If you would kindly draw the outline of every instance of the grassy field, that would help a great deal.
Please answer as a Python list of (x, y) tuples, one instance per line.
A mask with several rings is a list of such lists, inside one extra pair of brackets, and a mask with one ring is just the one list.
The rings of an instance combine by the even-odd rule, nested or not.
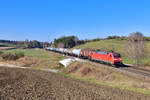
[[(111, 39), (107, 40), (103, 40), (94, 42), (89, 42), (85, 44), (74, 47), (75, 48), (83, 48), (81, 49), (85, 48), (98, 49), (107, 50), (105, 51), (113, 50), (120, 53), (121, 54), (123, 59), (123, 63), (134, 64), (132, 59), (129, 58), (126, 52), (127, 46), (126, 48), (127, 44), (127, 41), (123, 40), (115, 39)], [(149, 65), (150, 67), (150, 52), (149, 54), (150, 50), (150, 42), (145, 43), (147, 44), (147, 48), (148, 54), (147, 52), (147, 57), (141, 60), (141, 63), (144, 65)]]
[(42, 50), (28, 49), (14, 49), (12, 50), (3, 50), (4, 53), (20, 53), (21, 52), (25, 54), (25, 56), (35, 57), (40, 58), (48, 58), (49, 57), (46, 52), (45, 52)]
[[(60, 54), (47, 51), (39, 49), (14, 49), (12, 50), (3, 50), (4, 53), (20, 53), (20, 52), (24, 53), (25, 57), (23, 58), (21, 58), (15, 61), (7, 61), (8, 64), (12, 64), (24, 66), (36, 68), (40, 69), (41, 68), (56, 68), (60, 66), (58, 62), (63, 59), (66, 58)], [(3, 60), (2, 62), (4, 62)]]

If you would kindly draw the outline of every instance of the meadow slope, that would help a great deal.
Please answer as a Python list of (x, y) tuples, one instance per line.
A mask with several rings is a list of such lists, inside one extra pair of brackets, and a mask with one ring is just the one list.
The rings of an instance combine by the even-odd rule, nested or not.
[[(121, 54), (123, 59), (123, 63), (134, 64), (132, 58), (131, 60), (126, 52), (127, 48), (128, 50), (127, 45), (127, 41), (125, 40), (114, 39), (110, 39), (108, 40), (102, 40), (93, 42), (89, 42), (85, 44), (74, 47), (75, 48), (80, 48), (84, 49), (84, 48), (99, 49), (107, 51), (112, 50), (113, 50), (120, 53)], [(146, 47), (147, 51), (147, 55), (146, 53), (147, 56), (141, 60), (141, 62), (143, 65), (147, 65), (150, 66), (150, 42), (146, 42), (147, 48)]]

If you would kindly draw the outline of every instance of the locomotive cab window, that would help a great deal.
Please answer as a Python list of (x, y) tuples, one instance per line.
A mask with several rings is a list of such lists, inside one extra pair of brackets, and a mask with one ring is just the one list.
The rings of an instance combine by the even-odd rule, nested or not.
[(114, 54), (114, 57), (121, 57), (121, 55), (119, 54)]

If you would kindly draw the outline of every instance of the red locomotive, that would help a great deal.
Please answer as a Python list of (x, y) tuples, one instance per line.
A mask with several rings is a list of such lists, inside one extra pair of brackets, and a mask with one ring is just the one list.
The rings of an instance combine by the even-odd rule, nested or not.
[(96, 50), (83, 49), (85, 50), (81, 50), (80, 55), (80, 57), (82, 57), (97, 61), (102, 62), (108, 63), (113, 65), (118, 64), (122, 64), (122, 62), (121, 55), (118, 53), (112, 52), (114, 51), (106, 52), (99, 50), (94, 51)]

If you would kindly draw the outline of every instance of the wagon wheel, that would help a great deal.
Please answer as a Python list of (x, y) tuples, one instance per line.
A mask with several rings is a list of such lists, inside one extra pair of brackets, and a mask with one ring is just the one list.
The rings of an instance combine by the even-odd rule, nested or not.
[(89, 57), (88, 55), (88, 59), (91, 60), (92, 60), (90, 55)]

